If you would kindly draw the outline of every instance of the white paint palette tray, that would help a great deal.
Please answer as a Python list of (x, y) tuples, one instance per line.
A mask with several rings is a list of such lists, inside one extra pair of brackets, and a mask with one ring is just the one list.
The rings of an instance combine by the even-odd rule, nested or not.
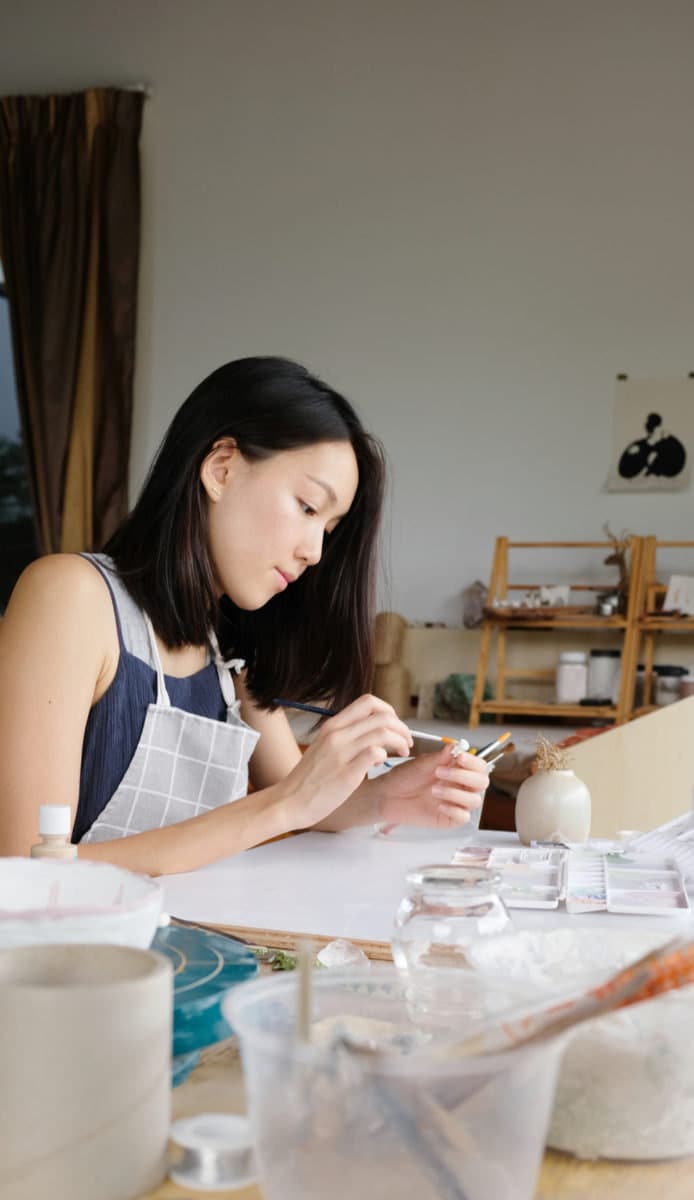
[(498, 872), (501, 877), (500, 893), (507, 908), (557, 909), (563, 900), (568, 914), (604, 911), (622, 915), (690, 916), (691, 908), (682, 872), (674, 859), (622, 853), (605, 853), (587, 846), (575, 846), (571, 848), (539, 846), (523, 847), (493, 847), (471, 844), (458, 849), (451, 860), (455, 863), (485, 867)]
[(501, 878), (500, 894), (507, 908), (556, 909), (564, 895), (566, 850), (559, 848), (531, 847), (487, 847), (470, 845), (456, 851), (452, 862), (468, 865), (482, 866), (498, 872)]
[(667, 916), (688, 915), (692, 911), (681, 871), (673, 859), (659, 859), (629, 854), (600, 854), (576, 848), (569, 855), (567, 872), (566, 907), (568, 913), (584, 913), (594, 911), (604, 911), (627, 915), (660, 915)]
[(605, 861), (606, 893), (606, 907), (609, 912), (628, 914), (651, 915), (690, 915), (690, 905), (680, 870), (673, 861), (666, 861), (658, 866), (632, 865), (625, 862), (616, 862), (607, 857)]

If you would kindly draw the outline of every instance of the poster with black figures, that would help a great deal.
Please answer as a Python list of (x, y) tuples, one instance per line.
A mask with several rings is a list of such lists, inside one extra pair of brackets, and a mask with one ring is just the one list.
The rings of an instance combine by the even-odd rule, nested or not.
[(607, 482), (607, 490), (613, 492), (679, 491), (689, 487), (691, 457), (694, 452), (694, 378), (660, 380), (619, 378), (615, 386), (612, 450), (611, 462)]

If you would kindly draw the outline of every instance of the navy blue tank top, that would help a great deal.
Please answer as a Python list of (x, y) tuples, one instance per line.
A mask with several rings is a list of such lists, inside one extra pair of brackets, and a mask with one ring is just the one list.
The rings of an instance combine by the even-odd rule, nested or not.
[[(108, 584), (113, 602), (119, 642), (119, 659), (116, 674), (109, 688), (90, 711), (84, 735), (81, 765), (79, 799), (71, 841), (77, 843), (104, 809), (120, 783), (133, 756), (141, 735), (148, 705), (156, 702), (157, 685), (143, 613), (129, 595), (111, 560), (106, 555), (84, 555), (100, 572)], [(181, 678), (164, 676), (172, 706), (221, 721), (226, 721), (226, 708), (215, 663), (211, 661), (193, 675)]]

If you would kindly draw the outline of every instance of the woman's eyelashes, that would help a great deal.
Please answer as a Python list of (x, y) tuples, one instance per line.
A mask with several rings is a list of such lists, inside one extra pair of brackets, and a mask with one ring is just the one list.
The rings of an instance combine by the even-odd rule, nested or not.
[[(300, 508), (304, 514), (311, 517), (316, 517), (320, 515), (319, 509), (309, 502), (297, 497)], [(325, 537), (329, 537), (335, 530), (339, 524), (339, 519), (333, 521), (323, 529)]]

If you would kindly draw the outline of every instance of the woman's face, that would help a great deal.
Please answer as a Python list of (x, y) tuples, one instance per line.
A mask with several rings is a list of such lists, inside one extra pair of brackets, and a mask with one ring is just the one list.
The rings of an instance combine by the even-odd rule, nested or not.
[(239, 608), (256, 611), (321, 559), (324, 534), (330, 534), (351, 506), (358, 486), (358, 465), (350, 442), (321, 442), (295, 450), (281, 451), (269, 458), (253, 462), (245, 459), (231, 439), (223, 439), (209, 454), (201, 467), (201, 479), (209, 497), (208, 530), (210, 553), (219, 595), (226, 594)]

